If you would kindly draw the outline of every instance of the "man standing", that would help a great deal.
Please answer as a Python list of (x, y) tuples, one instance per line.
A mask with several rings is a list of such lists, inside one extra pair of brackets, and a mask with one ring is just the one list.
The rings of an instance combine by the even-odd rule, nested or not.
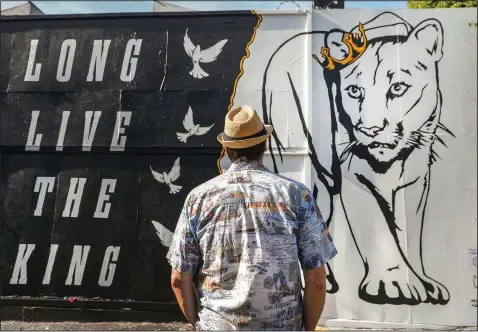
[[(273, 130), (272, 126), (263, 124), (255, 110), (245, 105), (230, 111), (226, 116), (224, 132), (218, 136), (218, 141), (223, 145), (232, 164), (227, 172), (197, 187), (188, 195), (179, 219), (167, 257), (172, 267), (171, 284), (181, 309), (188, 320), (197, 330), (315, 330), (324, 306), (326, 291), (325, 264), (338, 253), (310, 190), (302, 184), (271, 172), (262, 164), (267, 140)], [(299, 262), (304, 272), (305, 290), (302, 298)], [(195, 289), (192, 276), (199, 269), (198, 294)]]

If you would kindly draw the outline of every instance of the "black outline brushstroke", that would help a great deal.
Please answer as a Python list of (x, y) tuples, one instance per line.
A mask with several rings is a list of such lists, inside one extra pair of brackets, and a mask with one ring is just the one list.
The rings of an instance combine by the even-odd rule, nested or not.
[[(326, 265), (328, 274), (327, 272), (326, 278), (331, 286), (332, 287), (326, 291), (329, 293), (337, 293), (339, 289), (339, 285), (335, 278), (335, 276), (332, 269), (331, 268), (329, 263), (327, 261)], [(314, 182), (313, 192), (313, 196), (315, 201), (317, 202), (318, 198), (318, 189), (316, 184)], [(332, 199), (330, 203), (332, 210), (333, 206)], [(303, 286), (302, 290), (306, 289)]]
[[(305, 119), (303, 115), (302, 107), (296, 90), (291, 78), (289, 72), (287, 72), (294, 99), (297, 107), (299, 116), (304, 133), (305, 137), (306, 136), (309, 148), (309, 156), (312, 164), (316, 170), (318, 179), (324, 184), (328, 193), (331, 198), (333, 197), (333, 188), (327, 185), (327, 181), (325, 178), (324, 174), (331, 177), (333, 176), (319, 163), (315, 148), (312, 141), (312, 137), (308, 131), (307, 126)], [(339, 291), (339, 287), (329, 263), (326, 263), (327, 268), (328, 272), (326, 277), (332, 287), (326, 291), (333, 294)], [(329, 217), (326, 223), (327, 227), (331, 220), (331, 216), (333, 215), (333, 201), (334, 200), (330, 199), (330, 210)], [(314, 186), (315, 190), (318, 187)], [(340, 171), (340, 165), (339, 168)]]

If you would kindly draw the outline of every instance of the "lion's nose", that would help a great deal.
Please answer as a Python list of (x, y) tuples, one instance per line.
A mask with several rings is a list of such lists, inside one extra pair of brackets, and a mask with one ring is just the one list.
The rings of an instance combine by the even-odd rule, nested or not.
[(380, 128), (375, 126), (373, 127), (368, 128), (366, 127), (358, 127), (358, 129), (361, 133), (365, 134), (365, 135), (373, 138), (374, 137), (380, 132), (382, 128)]
[(385, 128), (388, 124), (388, 120), (384, 119), (382, 127), (375, 126), (369, 127), (359, 126), (357, 127), (358, 131), (359, 131), (365, 135), (370, 137), (372, 138), (378, 135), (379, 132), (385, 129)]

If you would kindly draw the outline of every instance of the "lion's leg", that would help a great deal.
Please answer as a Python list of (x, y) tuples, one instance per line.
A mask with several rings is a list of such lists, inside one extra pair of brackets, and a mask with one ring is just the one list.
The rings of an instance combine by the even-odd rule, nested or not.
[[(406, 258), (401, 248), (401, 243), (406, 243), (405, 238), (406, 234), (396, 228), (393, 212), (390, 208), (391, 205), (370, 182), (362, 176), (357, 176), (357, 182), (344, 180), (344, 185), (342, 190), (341, 199), (347, 221), (356, 245), (364, 264), (365, 274), (359, 286), (359, 297), (367, 302), (381, 304), (403, 304), (414, 305), (421, 302), (418, 294), (427, 294), (421, 281), (416, 278), (409, 279), (409, 273)], [(347, 174), (352, 180), (355, 175)]]
[[(409, 228), (404, 225), (402, 229), (407, 229), (407, 240), (406, 245), (407, 259), (411, 270), (410, 272), (411, 278), (418, 278), (423, 284), (427, 294), (421, 295), (421, 301), (426, 302), (430, 302), (434, 304), (446, 304), (449, 300), (449, 293), (446, 287), (439, 282), (434, 278), (427, 275), (425, 271), (423, 235), (426, 231), (426, 211), (428, 200), (428, 195), (430, 188), (430, 171), (425, 176), (421, 177), (412, 185), (405, 187), (399, 197), (405, 197), (408, 208), (406, 218)], [(398, 199), (396, 204), (400, 204)]]

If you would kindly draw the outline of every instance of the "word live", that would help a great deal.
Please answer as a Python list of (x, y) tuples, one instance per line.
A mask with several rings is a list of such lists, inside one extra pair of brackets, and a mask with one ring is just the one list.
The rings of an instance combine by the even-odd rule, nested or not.
[[(116, 114), (116, 119), (112, 135), (110, 147), (110, 151), (125, 151), (126, 135), (123, 135), (125, 131), (125, 126), (129, 126), (131, 120), (132, 112), (126, 111), (118, 111)], [(100, 120), (102, 113), (101, 111), (86, 111), (84, 114), (84, 127), (81, 145), (82, 147), (82, 151), (90, 151), (97, 131), (98, 124)], [(36, 130), (40, 114), (40, 110), (33, 110), (31, 114), (31, 120), (26, 143), (25, 148), (26, 151), (39, 151), (41, 145), (43, 134), (41, 133), (37, 133)], [(62, 151), (70, 115), (70, 111), (62, 111), (62, 118), (58, 135), (56, 147), (56, 151)]]

